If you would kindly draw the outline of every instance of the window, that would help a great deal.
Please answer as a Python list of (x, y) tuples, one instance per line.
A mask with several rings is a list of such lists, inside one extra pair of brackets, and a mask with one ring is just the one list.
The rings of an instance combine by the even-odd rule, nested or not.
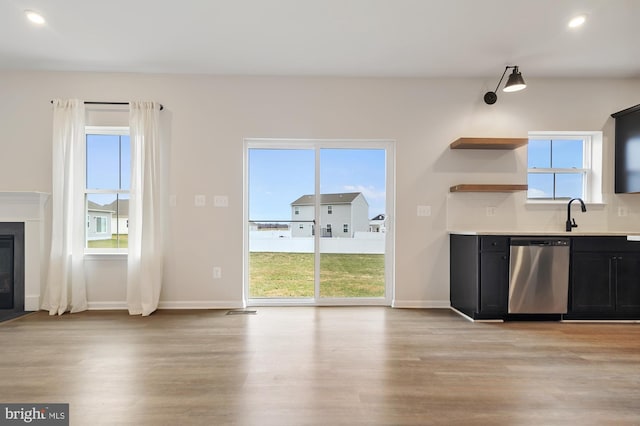
[(103, 216), (99, 216), (95, 218), (96, 226), (96, 233), (101, 234), (107, 233), (107, 218)]
[(349, 225), (347, 224), (343, 224), (343, 233), (349, 233)]
[(92, 224), (90, 220), (86, 233), (86, 248), (107, 251), (125, 252), (128, 245), (128, 215), (131, 165), (129, 131), (126, 127), (88, 127), (86, 129), (86, 162), (85, 201), (87, 217), (94, 219)]
[(327, 207), (327, 214), (332, 214), (332, 207), (333, 206), (329, 205)]
[(294, 207), (294, 213), (295, 215), (299, 215), (300, 210), (299, 207)]
[(600, 202), (601, 198), (602, 136), (601, 132), (533, 132), (529, 133), (528, 150), (528, 200), (565, 200), (578, 197), (590, 202)]

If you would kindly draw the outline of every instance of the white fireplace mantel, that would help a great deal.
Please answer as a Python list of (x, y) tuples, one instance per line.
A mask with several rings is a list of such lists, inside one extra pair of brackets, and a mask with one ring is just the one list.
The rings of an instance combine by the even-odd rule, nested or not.
[(50, 194), (34, 191), (29, 192), (11, 191), (0, 191), (0, 222), (23, 222), (25, 226), (25, 311), (39, 311), (41, 291), (43, 287), (42, 278), (42, 268), (44, 257), (44, 207)]

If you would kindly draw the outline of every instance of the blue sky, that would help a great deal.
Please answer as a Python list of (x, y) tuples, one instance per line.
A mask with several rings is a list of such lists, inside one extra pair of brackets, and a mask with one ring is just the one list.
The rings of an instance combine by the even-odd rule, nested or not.
[[(87, 180), (86, 184), (88, 189), (130, 189), (130, 136), (108, 135), (87, 135), (87, 149), (86, 153), (87, 161)], [(103, 205), (111, 202), (116, 199), (114, 195), (102, 194), (90, 194), (89, 200)], [(129, 198), (124, 195), (119, 198)]]
[[(579, 139), (553, 139), (530, 139), (528, 145), (528, 168), (551, 168), (578, 169), (583, 167), (582, 161), (583, 155), (583, 141)], [(564, 173), (555, 175), (555, 198), (570, 198), (582, 196), (583, 174), (578, 172), (576, 173)], [(554, 174), (536, 174), (530, 173), (528, 178), (529, 190), (529, 198), (554, 198)]]
[[(315, 151), (311, 149), (250, 149), (249, 154), (249, 220), (287, 220), (291, 218), (290, 204), (302, 195), (315, 193)], [(320, 155), (320, 183), (321, 193), (362, 192), (369, 204), (369, 218), (385, 212), (386, 183), (385, 151), (381, 149), (322, 149)]]

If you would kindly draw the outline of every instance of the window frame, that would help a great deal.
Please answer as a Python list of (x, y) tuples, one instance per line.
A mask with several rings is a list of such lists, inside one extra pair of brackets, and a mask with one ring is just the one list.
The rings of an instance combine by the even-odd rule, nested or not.
[[(87, 125), (85, 128), (85, 149), (83, 185), (84, 191), (85, 214), (88, 215), (88, 199), (90, 195), (101, 194), (111, 194), (115, 195), (117, 200), (119, 195), (130, 195), (130, 189), (93, 189), (87, 188), (87, 159), (86, 144), (88, 135), (105, 135), (130, 136), (130, 126), (91, 126)], [(102, 248), (88, 247), (88, 229), (85, 229), (85, 235), (84, 237), (85, 243), (84, 251), (85, 255), (99, 255), (103, 254), (116, 255), (128, 255), (128, 247), (108, 248)], [(119, 218), (116, 217), (116, 222), (119, 222)], [(128, 221), (127, 226), (128, 229)]]
[[(531, 174), (553, 174), (555, 180), (555, 175), (562, 174), (577, 174), (579, 173), (583, 175), (582, 189), (582, 198), (586, 203), (595, 204), (603, 203), (602, 190), (602, 145), (603, 137), (601, 131), (530, 131), (528, 135), (528, 140), (535, 139), (581, 139), (583, 142), (583, 151), (582, 168), (528, 168), (528, 153), (525, 163), (527, 166), (527, 184)], [(527, 203), (534, 204), (564, 204), (570, 199), (566, 197), (556, 198), (530, 198), (527, 190), (526, 199)]]

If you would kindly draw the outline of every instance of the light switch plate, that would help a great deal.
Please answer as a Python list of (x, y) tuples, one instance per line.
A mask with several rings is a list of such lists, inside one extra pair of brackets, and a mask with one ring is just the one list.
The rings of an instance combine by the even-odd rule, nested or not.
[(214, 206), (217, 207), (228, 207), (229, 203), (228, 196), (224, 195), (218, 195), (214, 196)]
[(417, 207), (417, 216), (420, 217), (426, 217), (431, 216), (431, 206), (420, 205), (418, 206)]
[(195, 195), (194, 203), (196, 207), (202, 207), (206, 205), (206, 196), (204, 195)]

